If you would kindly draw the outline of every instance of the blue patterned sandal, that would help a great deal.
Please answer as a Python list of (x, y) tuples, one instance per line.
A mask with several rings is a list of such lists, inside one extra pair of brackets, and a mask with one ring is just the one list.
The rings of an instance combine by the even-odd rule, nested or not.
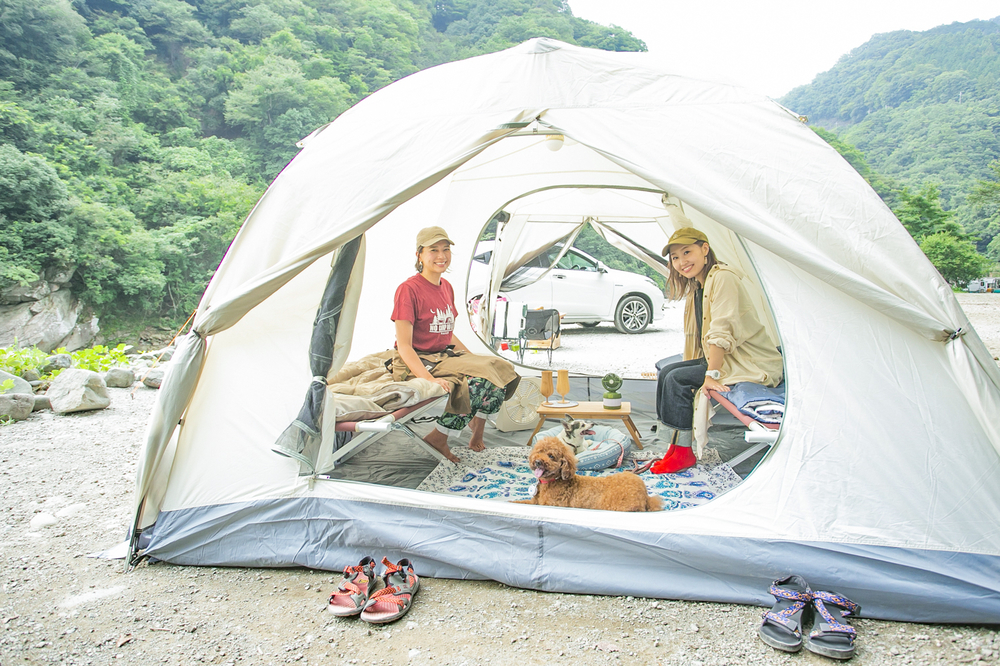
[(775, 598), (776, 602), (772, 609), (762, 614), (763, 621), (758, 630), (758, 635), (764, 643), (776, 649), (788, 652), (798, 652), (803, 644), (802, 634), (803, 616), (808, 605), (813, 600), (813, 594), (807, 583), (801, 576), (793, 575), (773, 582), (769, 591)]
[(855, 654), (855, 644), (856, 630), (845, 621), (847, 617), (857, 616), (861, 609), (859, 605), (841, 595), (823, 591), (813, 592), (813, 604), (815, 611), (812, 630), (805, 639), (805, 646), (810, 651), (834, 659), (843, 660), (850, 659)]

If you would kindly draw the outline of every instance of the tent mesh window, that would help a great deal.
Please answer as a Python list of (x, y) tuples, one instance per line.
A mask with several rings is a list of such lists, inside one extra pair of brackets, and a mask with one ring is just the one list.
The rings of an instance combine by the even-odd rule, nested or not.
[(312, 379), (303, 404), (296, 418), (281, 434), (272, 449), (277, 453), (293, 458), (300, 463), (300, 475), (309, 475), (314, 473), (322, 437), (323, 408), (327, 384), (326, 380), (332, 364), (334, 346), (345, 294), (359, 251), (362, 239), (359, 235), (338, 250), (313, 326), (309, 355), (310, 368)]

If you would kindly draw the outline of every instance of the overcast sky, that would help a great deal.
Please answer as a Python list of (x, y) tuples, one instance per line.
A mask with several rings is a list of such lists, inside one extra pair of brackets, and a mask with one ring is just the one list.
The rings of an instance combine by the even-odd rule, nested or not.
[(1000, 16), (1000, 3), (995, 0), (913, 0), (903, 3), (893, 0), (843, 0), (826, 4), (797, 0), (712, 0), (700, 2), (665, 0), (568, 0), (574, 15), (606, 25), (619, 24), (647, 43), (651, 58), (667, 69), (682, 74), (741, 84), (777, 99), (796, 86), (808, 83), (819, 73), (830, 69), (841, 56), (870, 39), (874, 34), (902, 30), (921, 31), (943, 24)]

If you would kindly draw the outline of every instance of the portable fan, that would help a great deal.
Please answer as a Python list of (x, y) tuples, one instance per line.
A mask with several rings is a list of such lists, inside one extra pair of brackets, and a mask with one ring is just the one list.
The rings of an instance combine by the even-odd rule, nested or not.
[(545, 400), (539, 390), (540, 379), (532, 377), (522, 377), (514, 394), (510, 399), (504, 402), (496, 416), (494, 424), (500, 432), (508, 432), (531, 429), (535, 427), (541, 417), (537, 413), (537, 408)]

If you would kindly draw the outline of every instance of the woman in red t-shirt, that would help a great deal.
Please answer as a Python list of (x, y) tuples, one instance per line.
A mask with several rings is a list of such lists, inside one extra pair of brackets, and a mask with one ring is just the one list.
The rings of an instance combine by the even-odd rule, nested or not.
[[(452, 287), (443, 277), (451, 262), (451, 241), (442, 227), (428, 227), (417, 233), (417, 273), (402, 283), (396, 290), (392, 319), (395, 324), (397, 352), (412, 375), (435, 382), (451, 393), (452, 385), (448, 380), (434, 377), (423, 364), (418, 354), (440, 352), (451, 346), (457, 351), (468, 353), (468, 349), (453, 333), (457, 311)], [(483, 451), (485, 447), (483, 440), (485, 417), (479, 414), (496, 414), (504, 400), (505, 390), (482, 378), (471, 376), (468, 380), (472, 414), (444, 414), (437, 419), (438, 426), (423, 439), (454, 463), (460, 459), (452, 454), (447, 444), (449, 434), (457, 434), (468, 425), (473, 433), (468, 446), (474, 451)]]

